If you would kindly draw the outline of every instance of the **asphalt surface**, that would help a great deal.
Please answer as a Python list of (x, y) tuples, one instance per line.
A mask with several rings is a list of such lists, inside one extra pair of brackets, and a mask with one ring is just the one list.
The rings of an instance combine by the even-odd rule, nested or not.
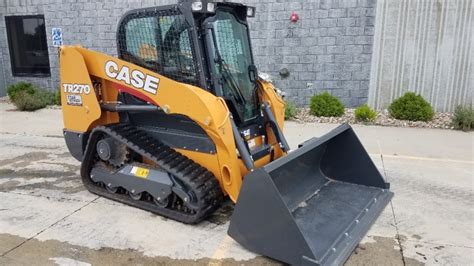
[[(206, 265), (279, 264), (277, 262), (247, 251), (227, 236), (226, 232), (233, 207), (229, 201), (208, 220), (196, 226), (185, 225), (90, 194), (83, 188), (79, 178), (79, 163), (69, 155), (62, 136), (62, 119), (60, 111), (47, 109), (31, 113), (13, 111), (13, 106), (0, 103), (0, 265), (100, 265), (109, 264)], [(391, 186), (395, 196), (348, 261), (346, 265), (465, 265), (474, 263), (474, 192), (474, 134), (447, 130), (440, 130), (363, 126), (355, 125), (354, 129), (374, 162)], [(311, 137), (320, 136), (337, 126), (332, 124), (300, 124), (288, 122), (285, 127), (286, 135), (292, 147)]]

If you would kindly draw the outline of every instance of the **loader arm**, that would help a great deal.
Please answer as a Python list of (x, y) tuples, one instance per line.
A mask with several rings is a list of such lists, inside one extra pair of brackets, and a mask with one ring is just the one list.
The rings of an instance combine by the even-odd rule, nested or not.
[[(172, 80), (149, 70), (107, 55), (75, 46), (63, 46), (60, 53), (61, 75), (61, 89), (64, 124), (66, 130), (80, 133), (84, 133), (99, 125), (105, 125), (115, 123), (119, 121), (117, 113), (103, 110), (105, 104), (116, 103), (118, 92), (126, 92), (151, 104), (160, 108), (167, 114), (180, 114), (188, 117), (197, 123), (213, 141), (216, 147), (216, 152), (213, 156), (217, 160), (218, 164), (205, 163), (209, 160), (209, 155), (202, 155), (202, 164), (212, 171), (217, 178), (221, 186), (234, 202), (237, 200), (243, 176), (248, 172), (236, 154), (236, 147), (230, 119), (230, 113), (224, 100), (200, 88)], [(284, 104), (268, 82), (260, 82), (260, 97), (269, 103), (281, 127), (283, 122)], [(269, 162), (269, 155), (255, 162), (257, 167)], [(279, 146), (275, 144), (275, 154), (276, 158), (284, 155)]]

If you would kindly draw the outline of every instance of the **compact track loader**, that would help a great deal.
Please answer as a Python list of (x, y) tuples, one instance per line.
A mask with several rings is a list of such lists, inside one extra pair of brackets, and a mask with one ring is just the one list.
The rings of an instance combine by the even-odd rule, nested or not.
[(172, 5), (129, 11), (119, 22), (117, 36), (118, 58), (75, 46), (63, 46), (60, 50), (61, 95), (65, 129), (64, 136), (70, 153), (81, 162), (81, 174), (84, 185), (90, 192), (185, 223), (198, 223), (216, 210), (227, 195), (236, 204), (227, 234), (248, 249), (290, 264), (342, 264), (392, 197), (392, 193), (349, 125), (342, 125), (322, 137), (310, 139), (291, 152), (282, 130), (284, 119), (284, 101), (272, 84), (259, 76), (253, 59), (247, 19), (255, 15), (255, 8), (235, 3), (184, 0)]

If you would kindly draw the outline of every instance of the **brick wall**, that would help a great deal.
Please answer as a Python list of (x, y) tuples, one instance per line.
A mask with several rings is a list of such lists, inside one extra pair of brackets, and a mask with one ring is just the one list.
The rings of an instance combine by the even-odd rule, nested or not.
[[(252, 43), (257, 66), (260, 71), (270, 73), (277, 87), (287, 92), (288, 99), (300, 105), (307, 105), (312, 95), (323, 91), (329, 91), (338, 97), (348, 106), (356, 106), (367, 101), (375, 14), (375, 0), (303, 0), (299, 1), (265, 0), (245, 0), (244, 3), (257, 7), (257, 16), (250, 19)], [(116, 55), (115, 31), (119, 20), (123, 13), (131, 9), (174, 3), (176, 0), (119, 0), (111, 1), (99, 0), (95, 1), (85, 0), (0, 0), (0, 48), (5, 66), (10, 65), (6, 35), (4, 15), (20, 15), (45, 14), (51, 69), (51, 78), (13, 78), (9, 67), (5, 67), (6, 82), (11, 83), (21, 80), (29, 80), (43, 87), (52, 88), (57, 87), (59, 81), (57, 51), (50, 43), (51, 27), (62, 27), (64, 44), (76, 44), (112, 55)], [(295, 23), (289, 22), (292, 11), (299, 15), (299, 21)], [(290, 75), (285, 78), (280, 77), (279, 71), (284, 68), (289, 69)]]
[[(287, 92), (288, 98), (300, 105), (307, 105), (311, 96), (322, 91), (329, 91), (334, 95), (338, 97), (348, 106), (356, 106), (367, 101), (370, 73), (371, 57), (375, 15), (375, 1), (353, 0), (335, 1), (313, 1), (309, 0), (297, 1), (249, 1), (257, 7), (258, 15), (251, 23), (253, 48), (259, 70), (270, 73), (273, 77), (276, 85)], [(287, 78), (280, 78), (279, 71), (285, 67), (291, 72)], [(299, 21), (295, 23), (290, 22), (290, 16), (293, 11), (299, 15)]]
[[(32, 4), (33, 1), (16, 0), (0, 0), (0, 50), (2, 62), (0, 62), (3, 66), (4, 75), (5, 83), (8, 85), (20, 81), (26, 81), (34, 83), (42, 87), (48, 88), (52, 87), (51, 78), (41, 78), (25, 77), (17, 78), (12, 76), (7, 36), (5, 24), (5, 15), (30, 15), (43, 14), (43, 6), (41, 5)], [(4, 91), (0, 91), (0, 93), (5, 93)], [(51, 53), (50, 55), (50, 62), (51, 60)], [(52, 66), (53, 62), (50, 63)]]
[[(175, 3), (177, 1), (171, 0), (117, 0), (113, 1), (99, 0), (94, 1), (88, 0), (0, 0), (0, 50), (3, 54), (3, 63), (5, 67), (5, 75), (6, 83), (9, 84), (21, 81), (28, 81), (36, 84), (39, 86), (50, 89), (58, 88), (59, 84), (59, 64), (57, 48), (52, 46), (51, 37), (51, 28), (56, 27), (62, 27), (64, 44), (69, 45), (73, 45), (78, 44), (86, 48), (117, 56), (115, 33), (119, 20), (124, 13), (132, 9)], [(24, 77), (13, 77), (11, 71), (7, 37), (6, 33), (4, 16), (17, 15), (34, 15), (37, 14), (43, 14), (45, 18), (46, 30), (51, 71), (51, 77), (44, 78)]]

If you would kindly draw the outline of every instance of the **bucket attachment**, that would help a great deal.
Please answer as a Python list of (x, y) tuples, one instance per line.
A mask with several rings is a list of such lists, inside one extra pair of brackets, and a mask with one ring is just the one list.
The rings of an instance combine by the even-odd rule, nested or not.
[(232, 238), (251, 251), (294, 265), (339, 265), (344, 263), (393, 196), (384, 180), (350, 126), (343, 124), (322, 137), (308, 140), (299, 148), (279, 159), (246, 175), (233, 214), (228, 232)]

